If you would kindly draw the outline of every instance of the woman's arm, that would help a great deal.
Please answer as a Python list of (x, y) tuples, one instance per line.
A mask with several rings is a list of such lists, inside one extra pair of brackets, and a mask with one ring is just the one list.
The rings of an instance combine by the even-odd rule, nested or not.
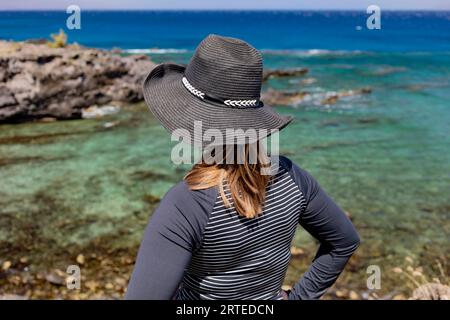
[(184, 275), (185, 270), (190, 262), (192, 254), (200, 242), (207, 219), (209, 200), (206, 192), (196, 192), (195, 195), (188, 190), (186, 184), (182, 182), (171, 189), (165, 196), (151, 218), (147, 226), (138, 254), (135, 266), (126, 292), (125, 299), (142, 300), (165, 300), (172, 299)]
[(300, 216), (299, 222), (306, 231), (307, 231), (320, 242), (320, 246), (311, 266), (291, 291), (289, 295), (289, 300), (306, 299), (319, 299), (336, 280), (343, 270), (347, 262), (358, 246), (360, 241), (359, 237), (353, 225), (347, 216), (325, 192), (311, 175), (305, 171), (292, 164), (291, 173), (294, 177), (304, 195), (307, 202), (306, 206)]
[[(178, 243), (164, 236), (160, 231), (162, 225), (154, 219), (151, 219), (146, 229), (138, 254), (135, 266), (126, 293), (125, 299), (142, 300), (167, 300), (173, 298), (177, 288), (183, 277), (185, 269), (189, 263), (191, 258), (191, 251)], [(160, 214), (158, 209), (154, 214)]]

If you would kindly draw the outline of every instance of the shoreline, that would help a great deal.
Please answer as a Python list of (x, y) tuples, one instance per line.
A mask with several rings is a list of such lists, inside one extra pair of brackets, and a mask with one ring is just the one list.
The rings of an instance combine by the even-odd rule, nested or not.
[[(68, 120), (100, 117), (117, 112), (120, 107), (132, 103), (143, 101), (141, 85), (145, 77), (155, 65), (147, 54), (124, 54), (122, 50), (117, 48), (109, 50), (98, 49), (81, 46), (77, 44), (66, 44), (66, 35), (62, 33), (53, 36), (54, 42), (40, 39), (17, 42), (0, 40), (0, 124), (12, 124), (33, 121), (51, 122), (57, 120)], [(372, 89), (365, 87), (347, 90), (318, 93), (305, 91), (289, 91), (275, 90), (269, 83), (268, 90), (262, 91), (262, 99), (274, 106), (291, 106), (296, 107), (304, 102), (311, 103), (320, 106), (328, 106), (336, 104), (338, 100), (372, 93)], [(295, 67), (287, 69), (264, 69), (262, 81), (266, 83), (284, 78), (304, 78), (299, 82), (304, 86), (314, 84), (318, 80), (308, 76), (310, 69), (303, 67)]]
[[(42, 176), (47, 182), (35, 192), (19, 198), (5, 197), (0, 218), (10, 231), (3, 235), (9, 241), (3, 241), (0, 247), (0, 289), (0, 295), (26, 299), (121, 299), (125, 290), (142, 234), (148, 219), (161, 197), (151, 186), (165, 180), (169, 186), (182, 175), (182, 171), (166, 171), (150, 167), (145, 160), (142, 167), (114, 164), (109, 168), (98, 167), (86, 177), (69, 174), (67, 178)], [(384, 252), (379, 242), (371, 241), (363, 244), (348, 264), (337, 283), (323, 299), (406, 299), (412, 296), (415, 285), (401, 273), (390, 272), (394, 268), (401, 268), (405, 274), (409, 265), (416, 271), (420, 271), (426, 257), (415, 257), (411, 264), (400, 255), (386, 263), (382, 262), (389, 258), (389, 252)], [(148, 127), (148, 122), (140, 116), (146, 107), (141, 103), (128, 107), (118, 114), (109, 115), (104, 118), (70, 122), (54, 122), (37, 126), (24, 124), (15, 126), (19, 131), (15, 132), (11, 146), (22, 145), (26, 148), (46, 148), (61, 144), (76, 144), (76, 140), (88, 142), (90, 137), (103, 137), (127, 130), (134, 130), (139, 123)], [(112, 183), (108, 176), (114, 171), (118, 176), (112, 178), (113, 184), (142, 191), (136, 195), (126, 195), (127, 207), (116, 209), (122, 216), (109, 215), (107, 210), (100, 208), (82, 211), (85, 206), (100, 201), (98, 192)], [(307, 268), (317, 249), (314, 242), (297, 231), (298, 237), (290, 250), (293, 256), (285, 281), (286, 286), (292, 285)], [(41, 159), (25, 159), (21, 162), (11, 160), (16, 169), (4, 163), (3, 170), (19, 172), (27, 168), (45, 165), (55, 171), (73, 165), (71, 161), (77, 161), (79, 155), (70, 154), (61, 159), (58, 154), (44, 152), (47, 158)], [(382, 265), (384, 277), (381, 290), (372, 291), (365, 288), (367, 266), (374, 263)], [(73, 264), (81, 266), (82, 275), (81, 290), (69, 290), (65, 287), (66, 267)], [(376, 225), (371, 225), (356, 212), (352, 210), (350, 215), (365, 239), (376, 230)], [(105, 129), (103, 123), (118, 122), (116, 127)], [(88, 155), (82, 165), (89, 169), (88, 162), (92, 162), (92, 155)], [(421, 271), (428, 281), (432, 280), (429, 269)], [(31, 127), (36, 127), (38, 135), (34, 136), (27, 131)], [(83, 187), (82, 202), (76, 195)], [(17, 134), (21, 129), (29, 134), (25, 137)], [(127, 208), (134, 203), (142, 203), (142, 207), (135, 207)], [(130, 177), (130, 182), (124, 181), (124, 177)], [(120, 143), (110, 148), (120, 148)], [(98, 234), (92, 232), (101, 227)], [(160, 137), (153, 132), (155, 140)], [(71, 185), (78, 180), (80, 185)], [(105, 231), (101, 226), (110, 226)], [(44, 126), (48, 131), (40, 131)], [(112, 159), (120, 159), (111, 154)], [(53, 132), (52, 136), (45, 132)]]
[[(429, 138), (445, 136), (430, 135), (439, 121), (430, 126), (425, 122), (412, 122), (414, 118), (428, 119), (427, 114), (440, 115), (436, 105), (427, 111), (420, 97), (428, 97), (438, 88), (433, 82), (440, 73), (417, 84), (412, 76), (424, 66), (405, 66), (399, 61), (371, 61), (377, 65), (368, 71), (364, 62), (357, 66), (345, 60), (334, 62), (332, 75), (324, 59), (325, 72), (314, 65), (292, 60), (285, 64), (273, 64), (277, 69), (297, 65), (309, 67), (312, 71), (302, 75), (268, 79), (264, 95), (284, 112), (293, 112), (298, 121), (285, 133), (289, 138), (282, 151), (313, 172), (345, 209), (349, 210), (366, 241), (348, 265), (336, 286), (327, 294), (326, 299), (370, 299), (405, 299), (411, 296), (416, 285), (406, 275), (409, 269), (417, 274), (412, 278), (420, 283), (441, 277), (435, 260), (439, 259), (447, 273), (445, 217), (449, 208), (441, 194), (448, 184), (439, 174), (444, 169), (446, 148), (443, 143), (438, 156), (430, 158)], [(81, 113), (90, 107), (90, 120), (54, 121), (71, 117), (43, 117), (38, 120), (43, 125), (23, 124), (0, 127), (0, 173), (5, 184), (0, 191), (2, 230), (2, 244), (0, 248), (0, 294), (15, 294), (29, 298), (107, 298), (120, 299), (133, 263), (135, 251), (147, 218), (165, 190), (182, 174), (182, 170), (166, 166), (167, 153), (166, 134), (151, 117), (141, 117), (147, 110), (143, 103), (121, 102), (123, 109), (102, 109), (101, 98), (98, 104), (79, 109)], [(295, 257), (284, 284), (293, 283), (308, 265), (315, 251), (314, 243), (302, 237), (294, 245)], [(61, 282), (68, 264), (76, 264), (80, 260), (84, 276), (81, 291), (67, 291)], [(369, 292), (365, 287), (368, 264), (379, 264), (383, 271), (382, 290)], [(103, 77), (100, 88), (95, 84), (92, 90), (103, 92), (101, 88), (118, 85), (128, 75), (119, 73), (117, 77)], [(392, 93), (401, 94), (412, 103), (406, 107), (397, 103)], [(385, 83), (398, 76), (403, 83)], [(345, 104), (351, 105), (351, 112), (345, 113)], [(42, 67), (48, 66), (50, 62), (44, 57)], [(439, 91), (437, 96), (446, 97), (445, 92)], [(116, 106), (112, 99), (106, 106)], [(103, 234), (93, 234), (97, 227)], [(341, 75), (352, 75), (352, 81)], [(62, 101), (56, 92), (55, 101)], [(405, 260), (413, 256), (413, 263)], [(427, 115), (419, 116), (420, 109)], [(382, 189), (379, 182), (387, 183)], [(364, 79), (374, 80), (365, 84)]]
[(59, 33), (53, 42), (42, 43), (16, 42), (0, 41), (0, 123), (10, 123), (25, 122), (41, 118), (68, 119), (81, 119), (83, 109), (110, 104), (117, 105), (141, 101), (143, 98), (140, 86), (145, 76), (155, 65), (148, 56), (142, 55), (121, 56), (110, 51), (87, 48), (74, 44), (66, 45), (63, 33)]

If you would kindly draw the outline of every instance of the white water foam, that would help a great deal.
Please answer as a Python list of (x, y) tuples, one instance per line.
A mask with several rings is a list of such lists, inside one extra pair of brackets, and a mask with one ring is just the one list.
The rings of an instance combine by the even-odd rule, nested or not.
[(368, 54), (371, 53), (367, 51), (355, 50), (338, 50), (316, 49), (308, 49), (304, 50), (290, 49), (283, 50), (275, 49), (263, 49), (260, 51), (266, 54), (279, 55), (303, 56), (307, 57), (314, 56), (334, 56), (355, 55), (359, 55)]

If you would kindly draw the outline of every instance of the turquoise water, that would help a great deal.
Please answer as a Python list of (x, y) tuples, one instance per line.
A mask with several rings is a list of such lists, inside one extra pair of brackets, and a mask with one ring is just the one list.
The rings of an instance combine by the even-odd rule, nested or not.
[[(449, 256), (450, 166), (450, 143), (448, 135), (450, 123), (450, 54), (412, 53), (358, 53), (309, 55), (296, 53), (264, 55), (265, 62), (270, 68), (305, 67), (311, 69), (305, 77), (272, 79), (264, 87), (313, 93), (310, 100), (296, 105), (276, 107), (280, 113), (294, 115), (295, 121), (280, 134), (281, 151), (313, 174), (328, 192), (351, 216), (360, 233), (363, 242), (351, 266), (352, 273), (345, 273), (341, 280), (346, 286), (363, 290), (365, 270), (368, 265), (379, 264), (385, 273), (386, 285), (382, 288), (385, 292), (405, 287), (404, 280), (389, 272), (391, 268), (402, 264), (405, 256), (413, 256), (432, 276), (435, 271), (435, 259), (446, 262)], [(0, 206), (1, 210), (0, 249), (3, 256), (15, 257), (24, 254), (33, 256), (37, 264), (52, 266), (48, 257), (76, 244), (93, 250), (92, 241), (107, 235), (114, 235), (114, 246), (135, 248), (139, 242), (146, 222), (158, 200), (171, 186), (182, 178), (188, 166), (177, 167), (170, 162), (170, 139), (142, 103), (124, 108), (117, 114), (96, 120), (79, 120), (60, 122), (7, 125), (0, 126)], [(335, 105), (325, 106), (320, 104), (324, 92), (354, 90), (363, 87), (372, 87), (372, 93), (341, 98)], [(315, 244), (304, 231), (299, 231), (295, 239), (295, 245), (305, 249), (312, 258)], [(152, 55), (155, 61), (168, 59), (183, 62), (190, 54)], [(288, 283), (298, 277), (309, 262), (305, 259), (298, 268), (294, 265), (290, 270)], [(304, 78), (315, 78), (315, 83), (301, 84)], [(106, 122), (115, 122), (115, 127), (103, 128)]]
[[(404, 266), (405, 257), (412, 257), (416, 266), (423, 266), (428, 281), (439, 274), (438, 261), (449, 274), (450, 239), (450, 21), (448, 12), (383, 12), (383, 29), (378, 31), (356, 30), (356, 26), (365, 24), (366, 12), (84, 12), (82, 30), (67, 31), (70, 41), (101, 48), (119, 47), (149, 54), (155, 62), (171, 61), (186, 63), (199, 40), (209, 33), (241, 37), (263, 50), (265, 68), (307, 67), (310, 72), (306, 76), (269, 80), (263, 88), (307, 93), (305, 100), (286, 106), (275, 106), (280, 113), (294, 115), (295, 121), (280, 133), (281, 152), (312, 173), (327, 191), (351, 216), (362, 238), (362, 244), (336, 286), (366, 291), (366, 267), (379, 264), (382, 271), (382, 287), (379, 296), (393, 292), (407, 292), (412, 284), (399, 274), (390, 272), (393, 267)], [(170, 162), (170, 138), (148, 111), (144, 103), (123, 107), (118, 114), (95, 120), (78, 120), (45, 123), (39, 122), (0, 126), (0, 263), (10, 260), (15, 268), (20, 258), (26, 256), (34, 271), (64, 268), (80, 253), (107, 257), (134, 256), (146, 223), (159, 200), (169, 188), (183, 177), (189, 166), (177, 167)], [(45, 37), (65, 26), (66, 13), (58, 12), (0, 12), (0, 38), (18, 40)], [(294, 259), (285, 282), (289, 285), (303, 273), (314, 253), (317, 244), (300, 229), (293, 243), (307, 252), (302, 259)], [(323, 101), (331, 92), (344, 92), (370, 87), (372, 94), (343, 96), (334, 104), (324, 106)], [(107, 270), (114, 276), (129, 274), (132, 263), (125, 266), (114, 265)], [(107, 267), (96, 269), (88, 264), (91, 278), (101, 278)], [(19, 292), (24, 285), (15, 285)], [(114, 126), (105, 129), (106, 122)]]

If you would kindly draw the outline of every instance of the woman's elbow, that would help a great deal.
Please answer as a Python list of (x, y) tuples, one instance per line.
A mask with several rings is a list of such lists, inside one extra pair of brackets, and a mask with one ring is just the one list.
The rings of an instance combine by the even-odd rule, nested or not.
[(359, 234), (355, 231), (353, 231), (349, 236), (347, 242), (348, 240), (349, 245), (348, 247), (351, 255), (356, 251), (359, 246), (361, 242), (361, 240)]
[(342, 255), (347, 256), (351, 256), (356, 251), (359, 246), (361, 242), (361, 240), (358, 234), (355, 230), (352, 230), (352, 232), (347, 232), (340, 243), (340, 244), (335, 247), (335, 251), (339, 252)]

